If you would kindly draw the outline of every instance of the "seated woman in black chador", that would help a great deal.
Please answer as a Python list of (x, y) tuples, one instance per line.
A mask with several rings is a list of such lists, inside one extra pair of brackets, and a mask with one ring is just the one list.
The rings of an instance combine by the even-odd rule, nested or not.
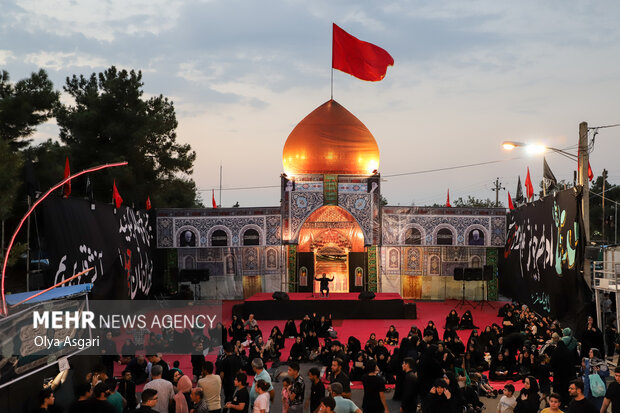
[(284, 337), (289, 337), (287, 338), (295, 337), (299, 334), (298, 333), (294, 320), (290, 319), (286, 322), (283, 333)]
[(294, 343), (291, 348), (289, 357), (288, 361), (291, 362), (293, 361), (298, 362), (302, 362), (304, 358), (305, 352), (304, 346), (302, 342), (302, 337), (297, 335), (295, 343)]
[(356, 337), (352, 336), (351, 335), (348, 339), (347, 346), (347, 356), (351, 359), (357, 355), (361, 350), (361, 342)]
[(369, 357), (374, 357), (374, 355), (375, 349), (378, 343), (376, 339), (376, 337), (375, 333), (371, 333), (369, 338), (365, 345), (365, 346), (364, 350)]
[(352, 381), (360, 381), (365, 373), (365, 363), (367, 359), (366, 353), (359, 351), (353, 360), (353, 363), (349, 378), (351, 382)]
[(394, 325), (390, 325), (388, 332), (386, 334), (386, 340), (385, 340), (388, 345), (398, 345), (399, 338), (399, 334)]
[(278, 326), (274, 326), (271, 331), (270, 338), (273, 342), (277, 350), (283, 349), (285, 344), (285, 340), (284, 336)]
[(459, 324), (459, 318), (458, 314), (455, 309), (453, 309), (446, 318), (445, 327), (445, 329), (451, 328), (452, 329), (457, 329)]
[(426, 336), (429, 331), (432, 333), (434, 343), (438, 342), (439, 340), (438, 332), (433, 321), (429, 321), (427, 325), (424, 329), (424, 336)]
[(453, 328), (449, 326), (450, 327), (446, 327), (446, 328), (443, 335), (443, 341), (448, 343), (454, 341), (458, 334), (456, 333), (455, 328)]
[(459, 323), (459, 329), (476, 329), (479, 328), (475, 326), (473, 322), (473, 318), (472, 314), (470, 310), (467, 310), (463, 315)]
[(499, 353), (491, 362), (489, 373), (490, 380), (497, 381), (502, 381), (508, 379), (509, 375), (509, 371), (505, 360), (504, 359), (504, 353)]

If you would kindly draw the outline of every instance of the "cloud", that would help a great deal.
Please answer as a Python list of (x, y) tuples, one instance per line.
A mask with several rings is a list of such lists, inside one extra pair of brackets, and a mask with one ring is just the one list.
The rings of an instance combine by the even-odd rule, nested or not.
[(14, 59), (14, 53), (10, 50), (4, 50), (0, 49), (0, 65), (6, 65), (9, 61)]
[(42, 51), (40, 52), (27, 54), (24, 58), (24, 62), (40, 67), (44, 67), (53, 70), (59, 71), (65, 68), (86, 68), (91, 69), (105, 66), (109, 63), (104, 58), (97, 56), (73, 52), (50, 52)]

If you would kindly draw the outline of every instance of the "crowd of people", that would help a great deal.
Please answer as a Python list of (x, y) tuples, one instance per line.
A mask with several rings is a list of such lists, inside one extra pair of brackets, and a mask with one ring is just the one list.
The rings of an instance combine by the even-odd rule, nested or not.
[[(558, 322), (538, 315), (526, 307), (507, 304), (498, 311), (502, 321), (480, 329), (476, 326), (471, 311), (465, 311), (460, 317), (455, 309), (446, 316), (441, 337), (434, 322), (430, 321), (421, 330), (414, 325), (404, 333), (391, 326), (379, 336), (374, 333), (364, 342), (352, 335), (343, 343), (336, 338), (331, 316), (305, 315), (298, 328), (294, 320), (287, 320), (283, 332), (275, 325), (265, 339), (256, 319), (251, 315), (247, 320), (234, 316), (228, 328), (220, 325), (202, 338), (192, 340), (191, 372), (183, 372), (176, 361), (171, 369), (159, 354), (115, 356), (113, 349), (107, 348), (102, 367), (92, 372), (76, 390), (77, 399), (68, 411), (111, 412), (123, 413), (128, 411), (169, 413), (244, 412), (267, 413), (276, 397), (281, 399), (283, 412), (389, 412), (385, 395), (392, 392), (392, 399), (400, 402), (400, 412), (448, 413), (479, 412), (484, 409), (480, 397), (500, 398), (497, 413), (578, 412), (604, 412), (611, 402), (614, 413), (620, 411), (620, 367), (614, 370), (615, 380), (606, 385), (611, 370), (604, 354), (614, 354), (614, 346), (605, 350), (602, 333), (590, 316), (580, 341)], [(359, 408), (351, 399), (351, 382), (361, 382), (364, 397)], [(46, 388), (40, 395), (40, 411), (52, 411), (53, 393)], [(109, 359), (126, 364), (121, 378), (115, 379), (109, 369)], [(205, 360), (204, 349), (221, 342), (215, 362)], [(281, 360), (286, 338), (295, 338), (286, 360)], [(300, 363), (315, 363), (305, 378), (300, 372)], [(275, 394), (273, 383), (282, 378), (282, 394)], [(466, 341), (461, 340), (457, 330), (471, 330)], [(523, 381), (523, 390), (515, 391), (514, 381)], [(136, 384), (144, 384), (141, 394), (136, 392)], [(252, 385), (248, 387), (248, 376), (253, 376)]]

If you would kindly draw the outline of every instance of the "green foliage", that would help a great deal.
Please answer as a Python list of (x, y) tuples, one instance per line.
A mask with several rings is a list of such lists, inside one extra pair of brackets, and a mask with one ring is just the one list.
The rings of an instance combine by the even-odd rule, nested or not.
[(12, 150), (7, 140), (0, 139), (0, 220), (5, 220), (10, 217), (21, 182), (20, 176), (22, 172), (23, 161), (23, 157), (21, 153)]
[(55, 114), (60, 128), (60, 138), (69, 148), (72, 171), (77, 171), (95, 165), (128, 160), (128, 166), (105, 171), (91, 175), (96, 199), (111, 200), (112, 186), (114, 178), (125, 203), (143, 209), (146, 198), (150, 196), (153, 207), (193, 207), (199, 205), (200, 201), (191, 175), (196, 155), (189, 145), (176, 143), (176, 131), (177, 123), (173, 102), (161, 95), (147, 99), (143, 99), (143, 85), (141, 72), (118, 70), (113, 66), (104, 72), (87, 77), (75, 75), (67, 79), (63, 89), (74, 99), (74, 105), (61, 105)]
[[(590, 230), (592, 241), (610, 242), (614, 242), (614, 231), (615, 207), (613, 201), (620, 202), (620, 186), (611, 184), (606, 178), (608, 170), (604, 169), (600, 176), (596, 177), (591, 184), (590, 189)], [(605, 183), (605, 217), (603, 217), (603, 198), (593, 194), (601, 194), (603, 191), (603, 183)], [(603, 224), (605, 224), (605, 237), (603, 237)]]
[(19, 81), (13, 86), (10, 82), (9, 74), (5, 71), (0, 71), (0, 136), (4, 141), (9, 142), (13, 149), (20, 149), (25, 147), (31, 142), (27, 138), (34, 132), (37, 126), (51, 118), (54, 110), (59, 100), (59, 93), (53, 89), (53, 85), (42, 68), (38, 73), (32, 73), (30, 77)]
[[(496, 206), (495, 202), (488, 198), (486, 199), (479, 199), (469, 195), (465, 201), (462, 197), (460, 197), (451, 203), (453, 207), (464, 207), (485, 208), (495, 208)], [(497, 207), (500, 208), (505, 208), (504, 204), (500, 201)]]

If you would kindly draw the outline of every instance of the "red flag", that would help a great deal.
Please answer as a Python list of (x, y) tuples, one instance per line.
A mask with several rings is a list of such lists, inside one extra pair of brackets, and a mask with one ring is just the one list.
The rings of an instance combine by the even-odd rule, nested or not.
[(589, 181), (592, 181), (594, 176), (589, 161), (588, 163), (588, 177)]
[(115, 204), (116, 208), (120, 208), (121, 204), (122, 204), (123, 200), (118, 191), (114, 179), (113, 188), (113, 200)]
[(146, 205), (146, 210), (148, 211), (152, 208), (150, 198), (151, 197), (147, 196)]
[[(71, 192), (71, 181), (69, 181), (63, 185), (63, 197), (66, 197), (65, 198), (69, 196)], [(64, 179), (68, 178), (70, 175), (70, 167), (68, 157), (66, 157), (66, 160), (64, 174)]]
[(508, 193), (508, 202), (509, 210), (514, 210), (514, 208), (515, 210), (514, 205), (509, 191)]
[(529, 166), (527, 169), (527, 176), (525, 182), (526, 192), (526, 196), (528, 200), (532, 199), (534, 194), (534, 190), (530, 176)]
[(449, 190), (448, 188), (447, 194), (446, 207), (451, 207), (449, 195)]
[(360, 40), (346, 32), (335, 24), (333, 24), (333, 34), (332, 67), (366, 81), (381, 81), (385, 76), (388, 66), (393, 66), (394, 60), (390, 54), (385, 50), (373, 44)]
[(217, 208), (217, 206), (214, 195), (214, 191), (212, 188), (212, 204), (213, 208)]

